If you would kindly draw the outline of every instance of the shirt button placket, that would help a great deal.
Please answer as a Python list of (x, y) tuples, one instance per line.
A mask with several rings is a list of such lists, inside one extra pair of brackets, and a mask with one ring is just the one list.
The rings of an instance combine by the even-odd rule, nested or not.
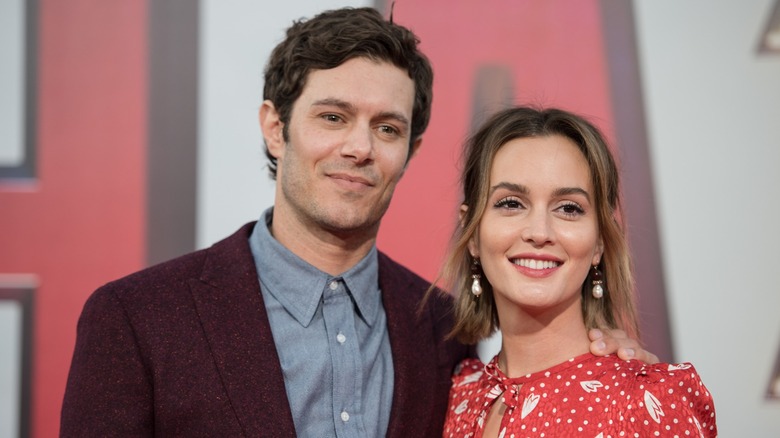
[[(340, 406), (342, 410), (334, 412), (336, 422), (341, 424), (336, 435), (346, 437), (357, 437), (363, 435), (358, 432), (360, 421), (359, 409), (355, 408), (355, 403), (359, 403), (358, 397), (360, 379), (356, 377), (360, 370), (356, 368), (355, 354), (359, 354), (354, 348), (357, 337), (353, 324), (354, 316), (349, 310), (353, 309), (353, 305), (342, 279), (336, 278), (327, 281), (325, 287), (325, 304), (323, 308), (323, 314), (327, 330), (334, 329), (329, 336), (334, 336), (336, 343), (330, 345), (333, 364), (333, 405)], [(346, 343), (349, 336), (350, 344)], [(353, 418), (352, 414), (359, 415)]]

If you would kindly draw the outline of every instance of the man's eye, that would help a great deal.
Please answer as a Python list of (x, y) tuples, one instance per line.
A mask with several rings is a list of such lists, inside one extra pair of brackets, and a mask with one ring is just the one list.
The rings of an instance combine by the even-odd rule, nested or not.
[(382, 133), (390, 135), (398, 135), (399, 131), (395, 128), (391, 126), (387, 125), (381, 125), (378, 130)]
[(335, 123), (341, 121), (341, 117), (337, 115), (333, 114), (326, 114), (322, 116), (324, 120)]

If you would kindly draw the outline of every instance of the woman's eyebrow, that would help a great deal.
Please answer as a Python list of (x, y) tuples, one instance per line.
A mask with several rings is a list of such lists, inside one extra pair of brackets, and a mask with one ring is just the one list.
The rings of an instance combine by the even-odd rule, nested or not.
[(501, 182), (493, 186), (492, 185), (490, 192), (492, 193), (499, 189), (505, 189), (514, 192), (525, 194), (530, 193), (527, 187), (521, 184), (512, 183), (508, 182)]

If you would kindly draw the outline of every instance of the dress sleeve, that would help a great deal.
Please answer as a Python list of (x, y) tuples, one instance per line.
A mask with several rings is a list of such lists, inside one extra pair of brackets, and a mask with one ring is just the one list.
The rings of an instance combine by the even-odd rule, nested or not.
[(466, 358), (459, 363), (455, 368), (452, 378), (452, 384), (453, 388), (465, 384), (470, 383), (475, 378), (475, 374), (477, 373), (481, 374), (485, 366), (479, 359), (473, 358)]
[(93, 294), (85, 305), (78, 323), (76, 344), (69, 374), (62, 408), (60, 436), (153, 436), (153, 401), (151, 380), (142, 360), (134, 332), (121, 303), (111, 289), (104, 287)]
[(691, 363), (682, 363), (680, 364), (659, 364), (643, 367), (639, 374), (633, 391), (635, 407), (633, 411), (636, 416), (623, 424), (631, 424), (633, 430), (643, 436), (668, 436), (717, 437), (717, 429), (713, 398)]
[(479, 406), (481, 392), (477, 389), (479, 379), (483, 373), (485, 365), (480, 360), (473, 358), (467, 358), (458, 364), (453, 374), (445, 423), (442, 437), (470, 437), (474, 436), (476, 417), (480, 411)]

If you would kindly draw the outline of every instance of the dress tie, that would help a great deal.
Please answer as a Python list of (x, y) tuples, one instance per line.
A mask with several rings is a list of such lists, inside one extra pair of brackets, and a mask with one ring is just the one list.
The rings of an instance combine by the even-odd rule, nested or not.
[(503, 395), (502, 399), (504, 404), (510, 409), (513, 410), (518, 405), (519, 391), (519, 385), (506, 382), (509, 380), (498, 367), (495, 361), (492, 361), (484, 368), (489, 377), (489, 382), (493, 385), (487, 396), (486, 404), (491, 404), (499, 395)]

